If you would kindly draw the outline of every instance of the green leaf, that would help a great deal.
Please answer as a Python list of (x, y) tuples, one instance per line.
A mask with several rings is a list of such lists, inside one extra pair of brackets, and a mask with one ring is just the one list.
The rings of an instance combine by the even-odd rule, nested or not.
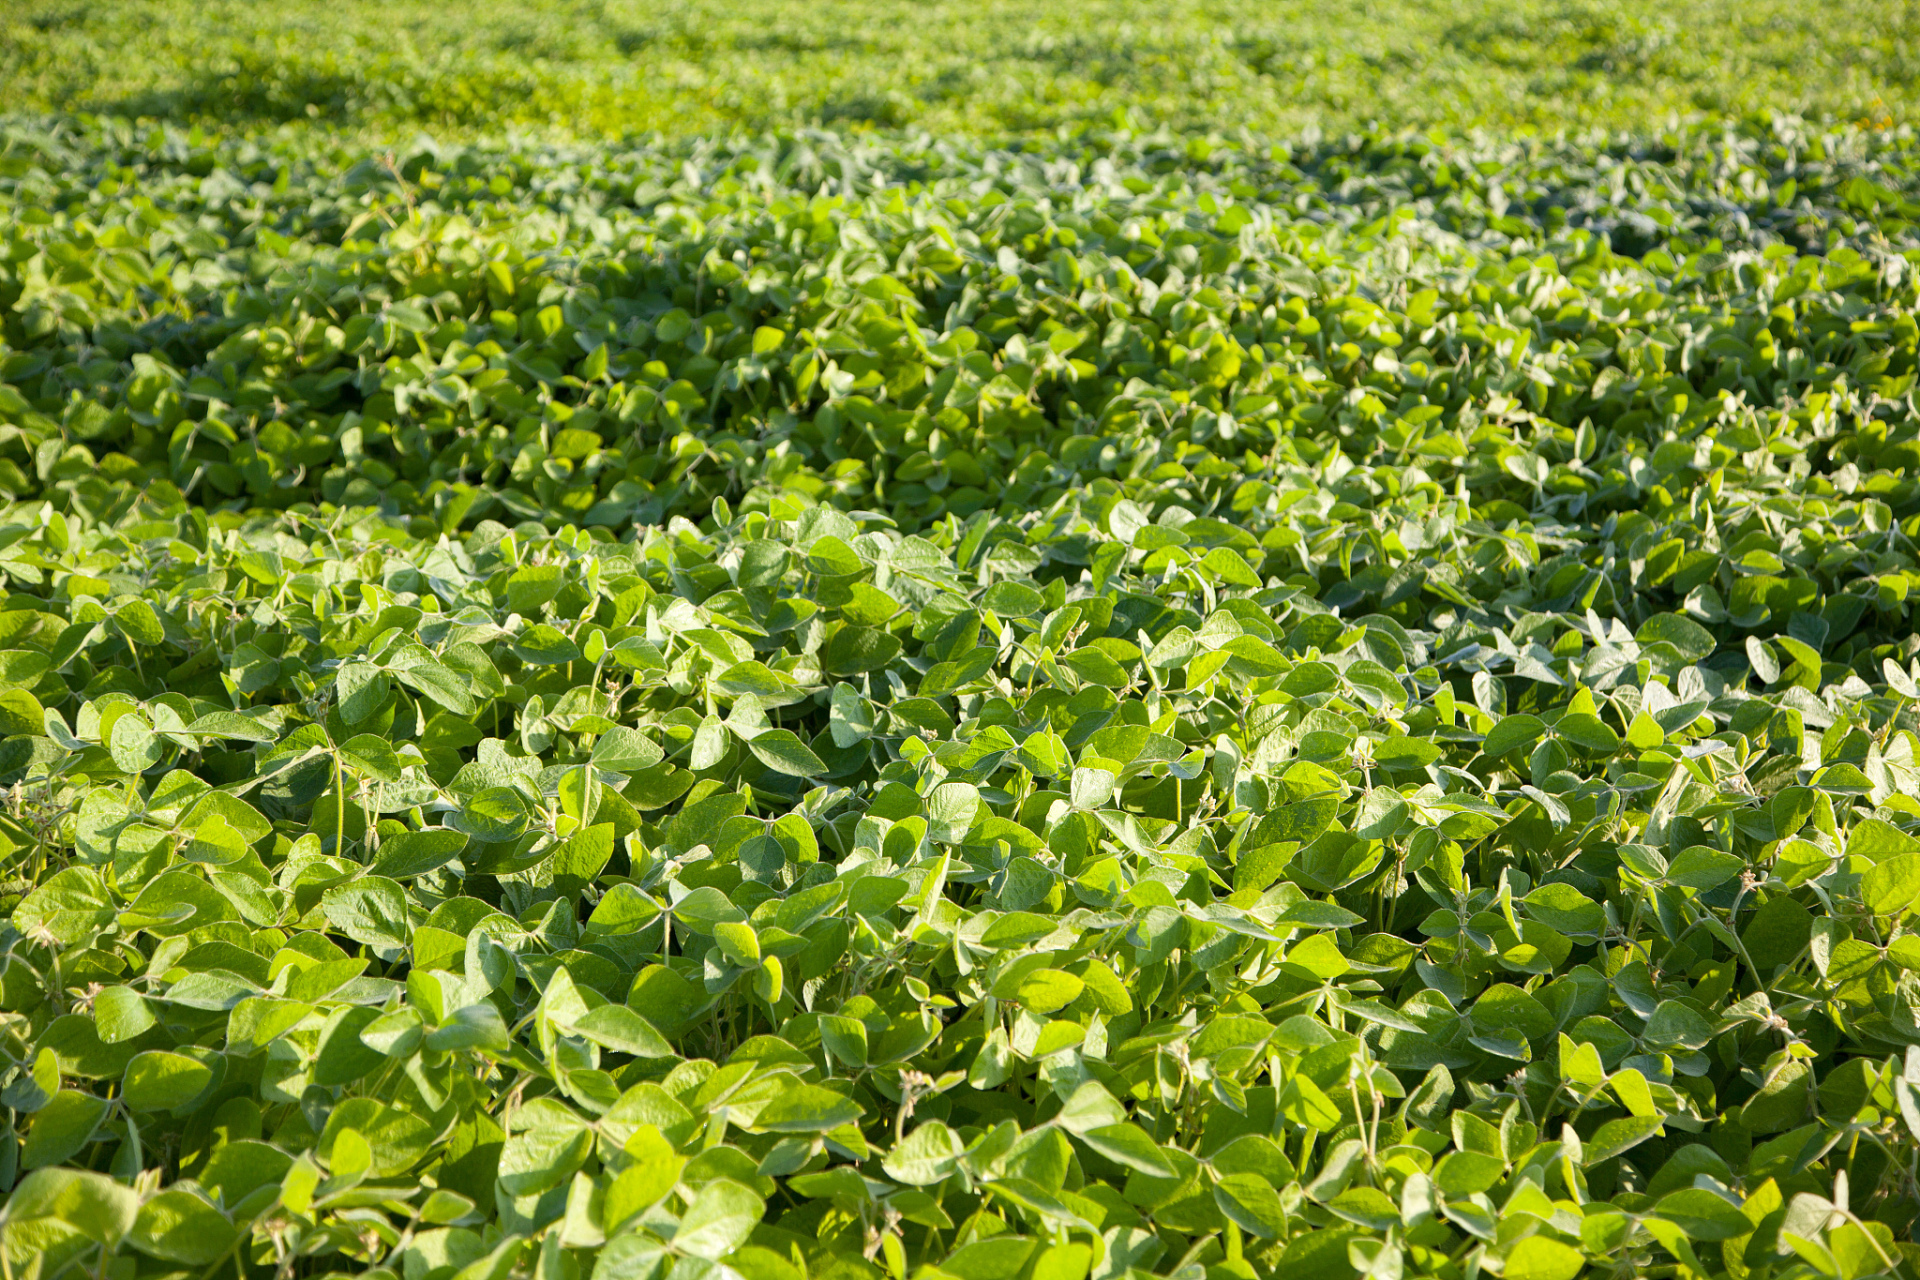
[(1094, 1127), (1077, 1132), (1076, 1136), (1094, 1150), (1108, 1159), (1152, 1177), (1170, 1178), (1176, 1176), (1177, 1171), (1158, 1145), (1142, 1131), (1131, 1124), (1122, 1123)]
[(535, 1196), (563, 1185), (585, 1161), (593, 1148), (594, 1131), (557, 1099), (543, 1096), (528, 1104), (516, 1118), (516, 1123), (501, 1152), (499, 1170), (500, 1186), (513, 1196)]
[(348, 725), (355, 725), (364, 722), (385, 703), (388, 695), (387, 677), (383, 671), (369, 663), (350, 661), (341, 666), (335, 677), (335, 693), (341, 717)]
[(824, 669), (829, 676), (854, 676), (884, 668), (902, 652), (902, 644), (896, 636), (873, 628), (857, 626), (843, 626), (829, 638), (824, 651)]
[(1537, 741), (1545, 731), (1545, 723), (1535, 716), (1523, 713), (1504, 717), (1488, 733), (1481, 747), (1486, 755), (1497, 758), (1506, 756)]
[(609, 822), (580, 829), (566, 839), (555, 852), (549, 865), (555, 884), (565, 891), (577, 892), (594, 882), (611, 859), (614, 848), (614, 826)]
[(374, 875), (397, 881), (420, 876), (436, 870), (455, 859), (467, 846), (468, 838), (464, 833), (447, 828), (429, 828), (421, 831), (410, 831), (383, 838), (371, 869)]
[(122, 1085), (122, 1098), (129, 1109), (138, 1112), (171, 1110), (182, 1106), (204, 1092), (213, 1079), (213, 1069), (198, 1061), (176, 1053), (156, 1050), (137, 1054), (128, 1065)]
[(579, 661), (584, 657), (575, 641), (555, 627), (545, 624), (536, 624), (526, 628), (512, 643), (510, 652), (522, 662), (535, 667), (560, 666)]
[(407, 1059), (419, 1047), (424, 1037), (423, 1018), (415, 1008), (403, 1006), (388, 1013), (378, 1015), (359, 1028), (358, 1034), (361, 1044), (383, 1058)]
[(1079, 1085), (1065, 1100), (1055, 1119), (1059, 1125), (1076, 1134), (1093, 1129), (1101, 1129), (1124, 1123), (1127, 1113), (1099, 1081), (1089, 1080)]
[(1535, 1234), (1516, 1242), (1507, 1252), (1505, 1265), (1501, 1273), (1504, 1280), (1574, 1280), (1586, 1264), (1579, 1250), (1571, 1246), (1543, 1235)]
[(1077, 999), (1085, 985), (1082, 979), (1063, 970), (1042, 967), (1021, 978), (1013, 997), (1024, 1007), (1038, 1014), (1047, 1014), (1056, 1012)]
[(13, 923), (23, 934), (56, 943), (77, 943), (113, 922), (116, 914), (113, 902), (95, 872), (83, 867), (70, 867), (58, 871), (23, 899), (14, 912)]
[(368, 875), (357, 881), (328, 891), (322, 898), (321, 907), (330, 926), (357, 942), (376, 947), (404, 948), (412, 934), (405, 890), (394, 880), (378, 875)]
[(863, 1111), (858, 1104), (843, 1095), (817, 1085), (803, 1084), (781, 1090), (758, 1114), (754, 1123), (757, 1128), (773, 1132), (825, 1132), (857, 1121)]
[(1751, 1234), (1754, 1228), (1753, 1224), (1740, 1209), (1712, 1191), (1695, 1188), (1688, 1188), (1667, 1194), (1654, 1207), (1654, 1212), (1660, 1217), (1681, 1227), (1689, 1237), (1698, 1240), (1723, 1240)]
[(681, 1217), (672, 1240), (675, 1249), (693, 1257), (716, 1261), (729, 1255), (745, 1241), (761, 1218), (764, 1202), (749, 1189), (731, 1180), (723, 1178), (706, 1183), (697, 1193), (692, 1203)]
[(399, 780), (402, 767), (399, 757), (385, 739), (371, 734), (356, 735), (340, 746), (340, 753), (345, 765), (357, 773), (380, 781), (395, 782)]
[(829, 772), (826, 764), (789, 729), (773, 729), (761, 733), (750, 739), (747, 745), (756, 758), (768, 768), (778, 773), (799, 777), (816, 777)]
[(110, 735), (110, 752), (115, 766), (127, 773), (139, 774), (159, 763), (164, 754), (165, 742), (154, 734), (152, 726), (145, 717), (137, 713), (127, 713), (115, 720)]
[(187, 725), (185, 732), (199, 736), (255, 742), (274, 742), (278, 737), (259, 720), (231, 712), (215, 711), (197, 717)]
[(135, 598), (124, 602), (114, 613), (114, 623), (133, 644), (144, 646), (158, 646), (165, 641), (165, 631), (160, 619), (150, 604), (142, 599)]
[(1024, 583), (1000, 580), (989, 587), (981, 598), (981, 607), (987, 611), (1003, 617), (1024, 618), (1039, 612), (1044, 606), (1044, 598), (1038, 590)]
[(1244, 847), (1258, 848), (1289, 842), (1305, 845), (1314, 840), (1333, 823), (1339, 811), (1339, 803), (1331, 798), (1306, 800), (1277, 807), (1260, 819), (1243, 840)]
[(490, 1003), (479, 1003), (459, 1008), (443, 1024), (427, 1034), (425, 1041), (426, 1047), (437, 1052), (456, 1052), (464, 1050), (485, 1050), (493, 1052), (505, 1052), (511, 1043), (508, 1029), (497, 1008)]
[(507, 785), (488, 788), (469, 798), (464, 807), (451, 817), (450, 825), (480, 841), (497, 844), (515, 840), (527, 830), (533, 815), (525, 797), (516, 789)]
[(6, 1203), (6, 1215), (13, 1222), (26, 1222), (38, 1218), (51, 1218), (75, 1230), (94, 1242), (111, 1247), (131, 1230), (140, 1204), (138, 1192), (100, 1173), (69, 1169), (40, 1168), (28, 1174), (13, 1190)]
[(1624, 1153), (1662, 1130), (1663, 1122), (1660, 1116), (1629, 1116), (1603, 1122), (1583, 1145), (1582, 1163), (1587, 1167), (1592, 1167)]
[(1584, 713), (1564, 715), (1554, 726), (1556, 734), (1573, 743), (1588, 754), (1606, 756), (1616, 752), (1622, 743), (1619, 735), (1596, 716)]
[(315, 1084), (330, 1087), (352, 1084), (379, 1069), (385, 1056), (366, 1039), (365, 1033), (373, 1028), (380, 1015), (377, 1010), (361, 1006), (347, 1006), (334, 1009), (321, 1028), (311, 1076)]
[(955, 1276), (959, 1280), (1011, 1280), (1021, 1272), (1034, 1251), (1035, 1241), (1020, 1237), (998, 1236), (965, 1244), (954, 1250), (938, 1266), (944, 1274)]
[(983, 947), (997, 949), (1019, 948), (1052, 934), (1059, 926), (1054, 918), (1031, 912), (1010, 912), (995, 918), (979, 936), (979, 944)]
[(93, 1008), (100, 1041), (107, 1044), (115, 1044), (136, 1038), (155, 1025), (156, 1020), (146, 1000), (131, 987), (113, 986), (102, 989), (95, 997)]
[(1250, 1234), (1263, 1239), (1283, 1238), (1287, 1232), (1288, 1220), (1276, 1191), (1266, 1180), (1253, 1173), (1232, 1173), (1221, 1177), (1214, 1187), (1214, 1199), (1221, 1212), (1231, 1221)]
[(232, 1246), (237, 1234), (236, 1226), (204, 1199), (185, 1189), (164, 1190), (142, 1204), (126, 1240), (136, 1249), (155, 1258), (192, 1267), (204, 1267), (223, 1257)]
[(455, 714), (465, 716), (473, 713), (476, 705), (466, 676), (440, 663), (418, 661), (395, 669), (394, 674), (401, 683), (415, 690), (439, 706)]
[(1683, 614), (1655, 614), (1639, 627), (1635, 635), (1636, 641), (1641, 645), (1663, 644), (1673, 649), (1685, 661), (1691, 663), (1699, 662), (1713, 653), (1716, 644), (1712, 634), (1699, 624)]
[(955, 1171), (964, 1147), (959, 1137), (945, 1123), (935, 1120), (920, 1124), (887, 1154), (881, 1165), (890, 1178), (906, 1186), (929, 1186), (939, 1183)]
[(594, 746), (592, 762), (599, 767), (623, 773), (635, 773), (659, 764), (665, 755), (656, 742), (634, 729), (616, 725), (601, 736)]
[(672, 1047), (645, 1018), (624, 1006), (609, 1004), (591, 1010), (571, 1024), (575, 1031), (603, 1047), (642, 1058), (666, 1058), (675, 1056)]
[(1524, 900), (1527, 915), (1560, 933), (1575, 937), (1597, 937), (1605, 926), (1605, 913), (1603, 908), (1567, 883), (1547, 883), (1531, 891)]
[(1668, 866), (1666, 878), (1669, 882), (1702, 891), (1712, 889), (1732, 878), (1745, 868), (1745, 862), (1736, 856), (1703, 846), (1691, 846), (1675, 856)]
[(656, 1204), (674, 1188), (687, 1161), (676, 1153), (654, 1124), (645, 1124), (623, 1146), (623, 1151), (633, 1162), (614, 1179), (605, 1196), (603, 1217), (610, 1229), (615, 1229), (638, 1213)]
[(974, 825), (983, 808), (978, 788), (966, 782), (946, 782), (935, 787), (925, 803), (929, 838), (944, 843), (959, 843)]
[(49, 1103), (35, 1112), (19, 1154), (20, 1168), (31, 1170), (64, 1163), (80, 1152), (106, 1115), (109, 1103), (104, 1099), (69, 1089), (60, 1089)]
[(565, 580), (565, 568), (559, 565), (529, 565), (516, 570), (506, 581), (506, 596), (508, 608), (514, 612), (523, 615), (535, 615), (541, 606), (556, 598)]
[(0, 689), (31, 688), (50, 668), (51, 662), (47, 654), (35, 651), (8, 650), (0, 653)]
[(834, 685), (830, 703), (830, 732), (836, 746), (845, 749), (867, 740), (874, 731), (874, 715), (872, 705), (851, 686), (843, 682)]
[(1391, 768), (1412, 770), (1422, 768), (1442, 758), (1444, 753), (1441, 747), (1430, 740), (1403, 736), (1392, 736), (1376, 744), (1373, 749), (1373, 757), (1377, 763)]
[(1878, 916), (1901, 917), (1910, 912), (1916, 900), (1920, 900), (1920, 854), (1908, 853), (1888, 858), (1867, 869), (1860, 880), (1860, 898), (1869, 911)]
[(1555, 1028), (1555, 1019), (1544, 1004), (1534, 996), (1510, 984), (1495, 984), (1483, 992), (1471, 1010), (1476, 1027), (1493, 1030), (1511, 1030), (1528, 1040), (1536, 1040), (1551, 1034)]

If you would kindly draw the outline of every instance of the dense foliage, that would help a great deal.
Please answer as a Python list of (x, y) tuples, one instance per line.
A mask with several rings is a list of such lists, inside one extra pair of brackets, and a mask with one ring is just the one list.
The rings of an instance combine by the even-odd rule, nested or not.
[(739, 3), (717, 0), (294, 0), (268, 5), (248, 0), (12, 0), (0, 10), (0, 79), (10, 90), (4, 109), (161, 116), (241, 129), (324, 121), (401, 137), (409, 126), (492, 135), (506, 125), (599, 136), (825, 124), (855, 128), (923, 128), (943, 137), (1128, 123), (1204, 131), (1245, 126), (1269, 134), (1376, 127), (1628, 128), (1643, 132), (1675, 118), (1727, 119), (1785, 111), (1880, 124), (1910, 117), (1920, 94), (1920, 15), (1912, 0), (1491, 0), (1075, 0), (920, 0), (907, 20), (890, 0)]
[[(378, 147), (190, 94), (176, 117), (238, 112), (241, 127), (70, 116), (16, 120), (0, 146), (0, 690), (0, 1268), (10, 1280), (376, 1276), (389, 1280), (1454, 1280), (1648, 1276), (1850, 1280), (1920, 1272), (1920, 550), (1919, 148), (1910, 129), (1772, 122), (1546, 140), (1369, 132), (1333, 143), (1095, 129), (1004, 144), (793, 129), (623, 147), (551, 140)], [(38, 76), (99, 74), (49, 53), (183, 38), (76, 9), (3, 50)], [(339, 49), (258, 17), (291, 84)], [(605, 70), (582, 51), (528, 63), (536, 84), (590, 83)], [(361, 125), (441, 118), (416, 104), (349, 101)], [(362, 58), (355, 85), (415, 85)]]

